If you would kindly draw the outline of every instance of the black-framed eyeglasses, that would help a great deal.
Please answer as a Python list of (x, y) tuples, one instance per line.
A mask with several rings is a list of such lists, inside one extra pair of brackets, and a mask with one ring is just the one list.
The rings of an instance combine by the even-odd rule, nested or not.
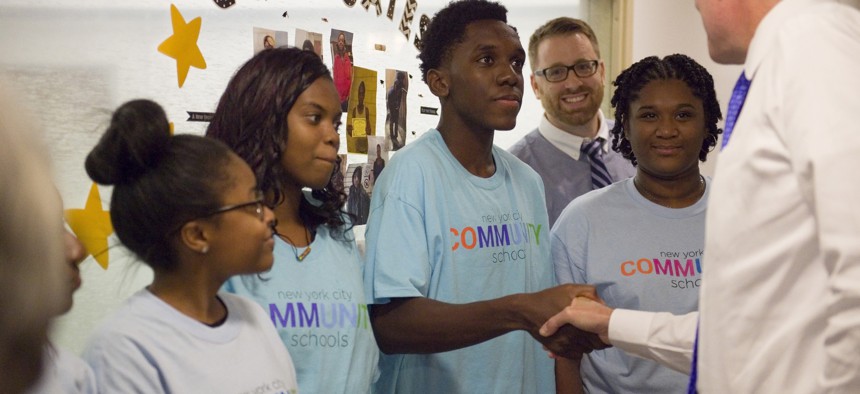
[(264, 207), (265, 197), (262, 191), (255, 191), (255, 199), (252, 201), (236, 204), (221, 207), (203, 216), (206, 217), (212, 216), (235, 210), (254, 206), (254, 211), (259, 219), (263, 222), (265, 220), (264, 215)]
[(570, 70), (573, 70), (575, 75), (580, 78), (584, 78), (589, 77), (595, 74), (598, 68), (599, 60), (590, 60), (586, 61), (581, 61), (569, 66), (560, 65), (547, 68), (533, 72), (535, 76), (543, 76), (548, 82), (559, 82), (565, 80), (568, 76)]

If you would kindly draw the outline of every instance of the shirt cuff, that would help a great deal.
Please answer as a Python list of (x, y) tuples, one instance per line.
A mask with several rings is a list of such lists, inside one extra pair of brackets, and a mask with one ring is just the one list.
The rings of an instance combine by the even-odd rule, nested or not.
[(616, 347), (632, 355), (656, 361), (661, 364), (680, 372), (690, 374), (692, 360), (692, 353), (698, 321), (698, 312), (692, 312), (681, 316), (662, 312), (649, 312), (620, 309), (615, 309), (610, 317), (608, 333), (610, 343)]
[(654, 313), (634, 310), (616, 309), (611, 313), (608, 331), (608, 336), (612, 345), (621, 349), (629, 353), (635, 353), (643, 349), (647, 349), (651, 324), (654, 317)]

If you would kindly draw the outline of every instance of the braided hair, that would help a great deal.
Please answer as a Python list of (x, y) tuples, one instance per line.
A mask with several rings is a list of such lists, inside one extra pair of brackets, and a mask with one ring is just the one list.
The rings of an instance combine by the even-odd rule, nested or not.
[(632, 65), (621, 73), (613, 83), (616, 88), (611, 100), (611, 104), (615, 110), (615, 123), (611, 131), (613, 137), (612, 148), (635, 165), (637, 162), (630, 143), (625, 136), (624, 127), (629, 124), (631, 103), (637, 99), (641, 89), (651, 81), (675, 79), (683, 81), (691, 90), (694, 96), (702, 100), (705, 117), (704, 121), (707, 135), (703, 142), (699, 155), (699, 160), (705, 162), (708, 153), (716, 146), (718, 136), (723, 130), (717, 127), (717, 122), (723, 117), (716, 96), (713, 79), (707, 70), (690, 57), (680, 54), (672, 54), (661, 59), (655, 56), (647, 57)]

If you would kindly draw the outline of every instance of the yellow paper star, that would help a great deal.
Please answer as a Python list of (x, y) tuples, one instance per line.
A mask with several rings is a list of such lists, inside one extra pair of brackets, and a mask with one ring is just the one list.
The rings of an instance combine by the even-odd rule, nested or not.
[(72, 230), (87, 250), (104, 269), (108, 269), (108, 236), (114, 232), (110, 218), (109, 211), (103, 211), (101, 200), (97, 185), (93, 183), (86, 202), (84, 209), (66, 209), (65, 214), (66, 220)]
[(201, 69), (206, 69), (206, 62), (197, 44), (202, 22), (201, 17), (196, 18), (187, 23), (175, 5), (171, 4), (171, 16), (173, 31), (173, 35), (169, 37), (159, 45), (158, 51), (176, 60), (178, 83), (179, 87), (182, 87), (191, 66)]

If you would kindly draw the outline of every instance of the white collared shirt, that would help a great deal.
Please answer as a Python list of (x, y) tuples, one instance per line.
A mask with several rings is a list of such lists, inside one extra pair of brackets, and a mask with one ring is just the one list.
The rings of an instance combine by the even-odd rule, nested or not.
[(721, 153), (716, 168), (706, 221), (706, 262), (701, 289), (698, 364), (700, 393), (860, 393), (860, 208), (860, 184), (856, 182), (860, 159), (860, 130), (858, 126), (860, 73), (860, 11), (835, 1), (810, 1), (782, 0), (761, 21), (750, 44), (743, 70), (752, 82), (729, 143)]
[[(538, 127), (539, 132), (543, 136), (554, 146), (575, 160), (579, 160), (581, 145), (590, 142), (594, 139), (588, 139), (577, 136), (560, 129), (551, 123), (544, 114)], [(602, 137), (606, 141), (602, 146), (603, 153), (608, 153), (610, 148), (609, 139), (609, 129), (602, 110), (598, 110), (597, 114), (599, 121), (598, 131), (596, 137)]]

